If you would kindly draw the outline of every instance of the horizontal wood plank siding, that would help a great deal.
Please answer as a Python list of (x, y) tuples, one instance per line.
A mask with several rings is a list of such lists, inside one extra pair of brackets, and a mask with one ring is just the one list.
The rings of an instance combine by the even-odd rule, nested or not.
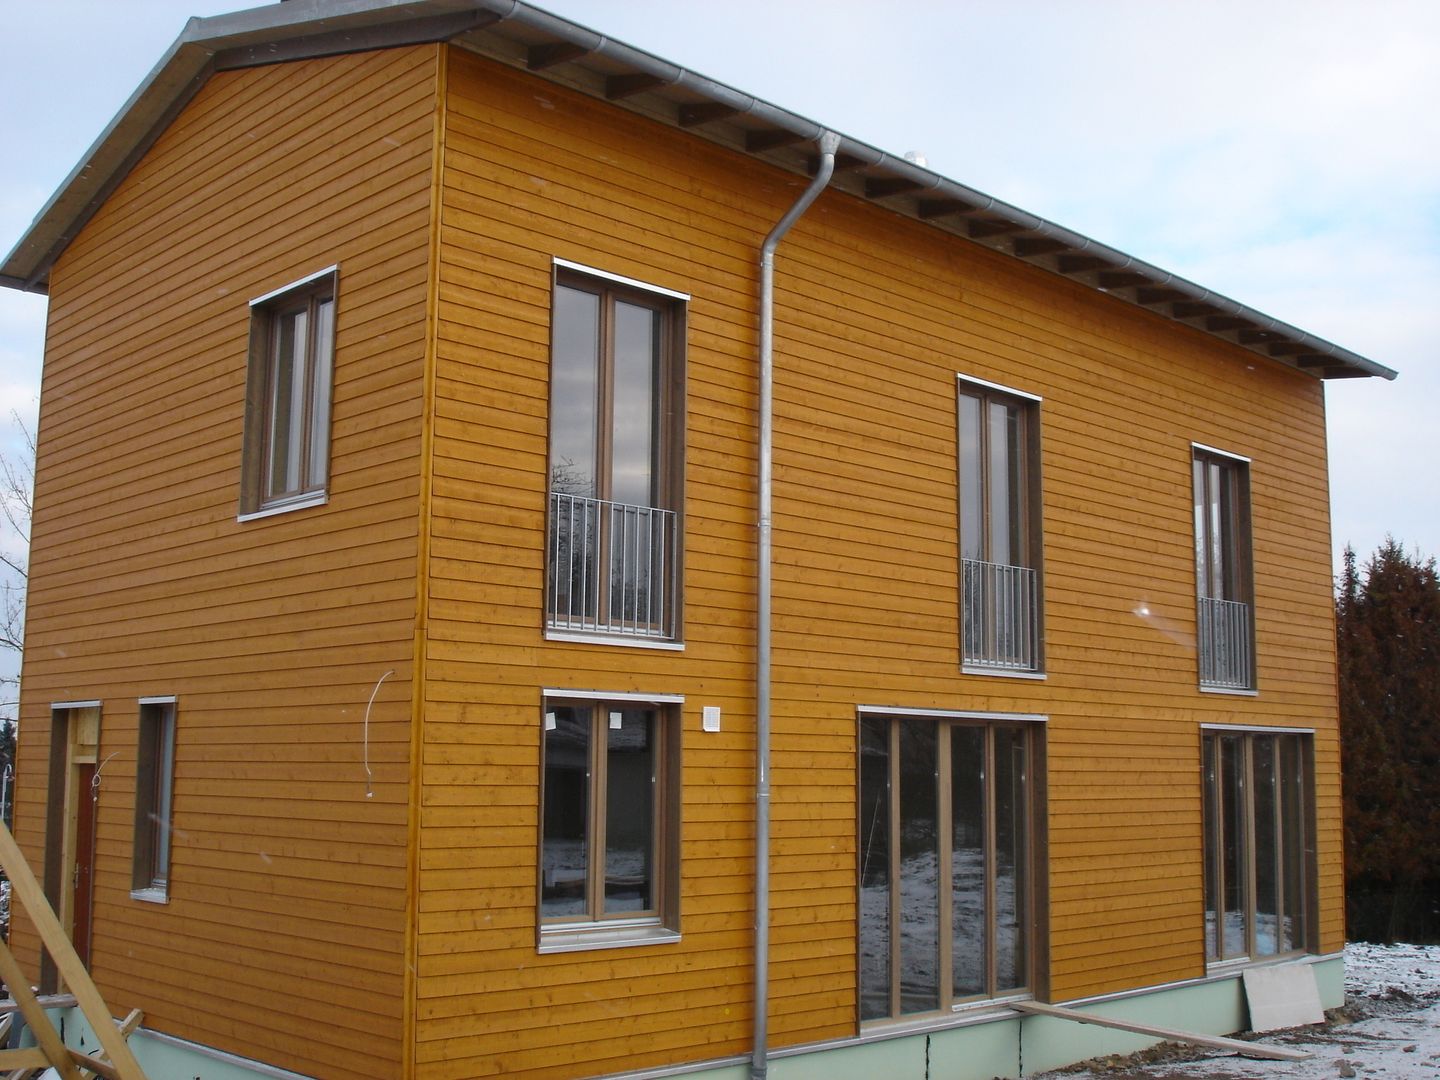
[[(417, 1064), (425, 1077), (483, 1075), (574, 1076), (748, 1052), (751, 1018), (756, 250), (804, 183), (606, 105), (455, 51), (451, 59), (442, 208), (439, 349), (421, 822)], [(773, 929), (770, 1033), (778, 1046), (856, 1034), (856, 708), (859, 704), (1047, 714), (1050, 994), (1057, 1000), (1203, 975), (1200, 723), (1246, 723), (1316, 728), (1322, 949), (1340, 946), (1339, 830), (1322, 390), (1319, 382), (837, 193), (826, 193), (786, 240), (777, 257)], [(542, 633), (551, 259), (562, 258), (688, 293), (684, 652), (547, 641)], [(681, 942), (636, 948), (541, 956), (535, 946), (541, 687), (685, 694)], [(957, 372), (1041, 394), (1046, 678), (1037, 682), (960, 673), (954, 395)], [(1259, 696), (1206, 695), (1197, 689), (1191, 441), (1251, 457)], [(722, 733), (701, 731), (700, 706), (722, 706)]]
[[(32, 860), (41, 861), (50, 702), (83, 698), (103, 701), (93, 973), (113, 1008), (142, 1007), (147, 1027), (320, 1077), (399, 1075), (401, 1059), (409, 758), (429, 218), (436, 75), (435, 49), (416, 48), (262, 67), (212, 76), (66, 251), (53, 272), (40, 434), (16, 828)], [(237, 522), (250, 300), (334, 263), (339, 269), (328, 504), (243, 523)], [(138, 697), (178, 696), (172, 864), (168, 905), (130, 899)], [(394, 672), (377, 694), (364, 744), (366, 701), (386, 670)], [(34, 938), (20, 926), (21, 956), (34, 959)], [(366, 755), (375, 793), (367, 798)]]

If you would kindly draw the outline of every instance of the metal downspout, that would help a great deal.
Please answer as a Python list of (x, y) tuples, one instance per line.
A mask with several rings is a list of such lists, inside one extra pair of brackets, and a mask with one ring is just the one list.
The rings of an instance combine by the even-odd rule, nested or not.
[(812, 183), (766, 237), (760, 252), (759, 413), (757, 590), (756, 735), (757, 757), (755, 875), (755, 948), (754, 1027), (751, 1080), (765, 1080), (768, 1068), (768, 998), (770, 809), (771, 667), (772, 553), (773, 349), (774, 252), (785, 235), (824, 190), (832, 176), (840, 136), (827, 130), (819, 135), (820, 164)]

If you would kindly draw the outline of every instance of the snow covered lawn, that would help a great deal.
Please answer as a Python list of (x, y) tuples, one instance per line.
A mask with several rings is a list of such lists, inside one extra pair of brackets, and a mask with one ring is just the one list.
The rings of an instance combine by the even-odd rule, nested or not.
[(1295, 1080), (1330, 1080), (1353, 1077), (1382, 1080), (1436, 1080), (1440, 1075), (1440, 946), (1347, 944), (1346, 948), (1346, 1005), (1326, 1025), (1269, 1034), (1256, 1040), (1311, 1051), (1313, 1058), (1299, 1062), (1261, 1061), (1170, 1045), (1127, 1058), (1099, 1059), (1068, 1070), (1045, 1075), (1061, 1080)]

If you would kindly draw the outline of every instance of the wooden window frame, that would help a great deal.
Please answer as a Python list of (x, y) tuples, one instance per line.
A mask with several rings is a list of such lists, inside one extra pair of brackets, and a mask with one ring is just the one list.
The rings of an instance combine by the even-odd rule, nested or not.
[[(597, 296), (599, 303), (595, 415), (595, 457), (594, 498), (608, 502), (613, 499), (612, 477), (615, 419), (615, 384), (614, 310), (617, 300), (653, 311), (659, 317), (658, 354), (651, 438), (656, 510), (673, 517), (673, 541), (666, 546), (668, 557), (658, 575), (663, 591), (664, 619), (653, 623), (638, 620), (634, 627), (616, 627), (625, 617), (615, 615), (609, 589), (601, 588), (594, 617), (597, 627), (577, 627), (569, 620), (553, 616), (557, 554), (552, 539), (559, 523), (554, 496), (558, 465), (554, 422), (560, 411), (558, 382), (552, 376), (547, 477), (548, 498), (546, 635), (550, 638), (675, 648), (683, 641), (683, 578), (686, 364), (686, 319), (689, 295), (557, 258), (553, 263), (551, 371), (555, 363), (555, 291), (563, 287)], [(598, 567), (610, 566), (610, 530), (603, 530), (595, 560)]]
[[(572, 951), (676, 941), (680, 938), (679, 900), (681, 763), (680, 758), (681, 696), (557, 691), (545, 691), (540, 749), (540, 776), (536, 890), (537, 950), (543, 953)], [(603, 911), (608, 729), (610, 712), (643, 707), (654, 710), (653, 788), (651, 802), (653, 888), (655, 903), (650, 911), (607, 914)], [(557, 707), (581, 707), (591, 710), (587, 770), (588, 782), (585, 828), (586, 859), (585, 912), (576, 915), (546, 916), (544, 912), (546, 769), (544, 734)]]
[[(1040, 462), (1041, 454), (1041, 397), (1006, 386), (957, 373), (957, 537), (959, 542), (961, 619), (960, 624), (962, 668), (965, 673), (1026, 678), (1045, 677), (1043, 535)], [(1024, 458), (1019, 468), (1017, 490), (1010, 492), (1007, 501), (1019, 529), (1018, 548), (1025, 561), (1007, 564), (1033, 573), (1033, 625), (1030, 629), (1030, 663), (991, 662), (978, 657), (974, 643), (966, 641), (966, 557), (964, 538), (968, 524), (967, 503), (980, 506), (978, 528), (985, 562), (990, 562), (991, 509), (990, 450), (988, 405), (999, 404), (1015, 408), (1022, 428), (1017, 443)], [(964, 436), (963, 397), (978, 402), (982, 433), (978, 439), (980, 491), (967, 498), (965, 470), (960, 459)]]
[(177, 703), (175, 697), (140, 698), (138, 722), (131, 895), (133, 899), (156, 903), (168, 903), (169, 893)]
[[(325, 503), (329, 495), (330, 433), (338, 301), (338, 266), (332, 266), (249, 301), (251, 310), (239, 520), (243, 521)], [(299, 314), (305, 315), (304, 354), (300, 359), (302, 399), (298, 404), (275, 383), (280, 319)], [(282, 397), (289, 399), (300, 430), (300, 439), (286, 458), (297, 472), (297, 482), (277, 491), (272, 484), (275, 402)]]
[[(1204, 953), (1207, 966), (1219, 967), (1269, 961), (1316, 952), (1318, 869), (1315, 850), (1315, 804), (1313, 732), (1307, 729), (1241, 727), (1226, 725), (1207, 725), (1202, 728), (1201, 766), (1204, 891)], [(1257, 902), (1259, 870), (1255, 770), (1257, 743), (1261, 737), (1273, 737), (1275, 790), (1271, 810), (1279, 834), (1270, 870), (1275, 880), (1277, 920), (1290, 913), (1285, 902), (1285, 869), (1284, 786), (1281, 770), (1288, 755), (1297, 763), (1301, 776), (1292, 778), (1302, 800), (1290, 842), (1298, 845), (1300, 856), (1297, 884), (1303, 895), (1294, 909), (1303, 923), (1294, 935), (1297, 945), (1292, 949), (1261, 952), (1257, 946), (1260, 936)], [(1243, 893), (1244, 949), (1233, 953), (1225, 945), (1225, 815), (1221, 808), (1225, 791), (1219, 754), (1224, 739), (1235, 739), (1239, 748), (1240, 824), (1243, 866), (1239, 883)], [(1286, 751), (1281, 740), (1293, 740), (1293, 755)]]
[[(888, 959), (889, 1010), (885, 1016), (864, 1017), (861, 971), (857, 971), (856, 1026), (861, 1027), (907, 1022), (1007, 1000), (1021, 1000), (1047, 993), (1048, 946), (1042, 925), (1048, 904), (1047, 851), (1044, 716), (1023, 714), (955, 713), (941, 711), (862, 707), (859, 722), (881, 721), (886, 724), (887, 761)], [(936, 975), (939, 1007), (928, 1012), (902, 1012), (900, 927), (894, 913), (901, 910), (900, 811), (900, 732), (903, 724), (936, 725), (937, 888), (938, 964)], [(982, 991), (962, 998), (954, 994), (954, 889), (942, 884), (953, 879), (953, 825), (948, 809), (954, 796), (950, 734), (960, 728), (984, 731), (985, 881), (986, 914)], [(996, 732), (1002, 729), (1023, 734), (1027, 765), (1021, 810), (1025, 840), (1023, 867), (1025, 890), (1023, 910), (1017, 921), (1025, 955), (1023, 986), (1000, 989), (998, 983), (998, 935), (994, 917), (999, 876), (996, 871), (997, 831), (995, 768)], [(857, 867), (857, 958), (863, 954), (864, 876)], [(857, 812), (857, 860), (863, 864), (866, 848), (866, 823)], [(857, 760), (857, 808), (863, 807), (863, 776)]]

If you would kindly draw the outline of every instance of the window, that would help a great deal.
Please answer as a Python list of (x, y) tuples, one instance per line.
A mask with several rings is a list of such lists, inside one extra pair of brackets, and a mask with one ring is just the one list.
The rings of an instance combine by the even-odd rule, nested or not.
[(1037, 723), (865, 715), (860, 721), (860, 934), (859, 945), (861, 1019), (870, 1020), (935, 1012), (957, 1004), (1025, 993), (1031, 986), (1034, 966), (1036, 785), (1041, 747)]
[(332, 268), (252, 302), (241, 511), (241, 517), (324, 503), (328, 476), (336, 271)]
[(550, 438), (550, 475), (547, 594), (547, 629), (552, 632), (672, 641), (677, 638), (683, 415), (683, 296), (557, 265), (553, 296)]
[(960, 377), (958, 399), (958, 465), (962, 575), (962, 655), (966, 670), (1023, 673), (1040, 671), (1040, 550), (1038, 462), (1038, 398)]
[(1251, 593), (1248, 461), (1199, 446), (1194, 448), (1193, 473), (1197, 583), (1197, 638), (1201, 687), (1213, 689), (1250, 690), (1255, 687)]
[(163, 902), (168, 898), (176, 704), (173, 698), (141, 699), (139, 712), (132, 877), (132, 897)]
[(678, 748), (676, 704), (625, 697), (615, 700), (547, 698), (544, 717), (542, 814), (539, 897), (541, 946), (558, 941), (561, 947), (588, 947), (674, 937), (678, 896)]
[(1301, 951), (1308, 947), (1313, 870), (1310, 848), (1312, 792), (1310, 776), (1311, 744), (1309, 734), (1208, 730), (1203, 733), (1203, 787), (1206, 957), (1209, 962), (1263, 958)]

